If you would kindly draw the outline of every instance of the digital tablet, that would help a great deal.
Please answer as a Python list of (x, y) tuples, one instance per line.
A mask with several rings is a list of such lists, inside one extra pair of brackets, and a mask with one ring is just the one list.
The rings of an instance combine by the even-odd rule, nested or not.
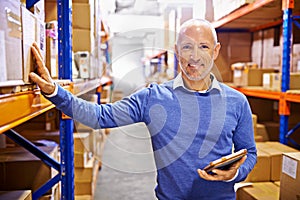
[(221, 169), (229, 169), (230, 166), (234, 163), (241, 159), (241, 158), (247, 154), (247, 149), (243, 149), (236, 152), (226, 156), (220, 158), (214, 161), (210, 162), (210, 164), (206, 166), (203, 170), (206, 170), (204, 171), (209, 172), (216, 168)]

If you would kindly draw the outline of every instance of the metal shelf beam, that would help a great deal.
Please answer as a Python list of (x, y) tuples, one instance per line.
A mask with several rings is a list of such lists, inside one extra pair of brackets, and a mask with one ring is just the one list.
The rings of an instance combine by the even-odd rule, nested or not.
[[(58, 20), (58, 57), (59, 75), (59, 79), (67, 79), (72, 80), (72, 0), (57, 0)], [(62, 190), (62, 199), (69, 200), (74, 200), (74, 149), (73, 126), (73, 119), (60, 117), (60, 125), (61, 165), (62, 170), (61, 172), (62, 178), (61, 182)]]

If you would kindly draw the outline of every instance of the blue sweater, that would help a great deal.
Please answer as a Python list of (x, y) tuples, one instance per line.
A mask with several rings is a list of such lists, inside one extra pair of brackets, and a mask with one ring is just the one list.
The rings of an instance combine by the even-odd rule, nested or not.
[[(237, 91), (219, 82), (221, 90), (213, 89), (209, 92), (205, 93), (190, 92), (182, 87), (173, 88), (173, 80), (161, 85), (153, 84), (149, 87), (141, 90), (122, 100), (111, 104), (105, 104), (99, 105), (88, 102), (75, 97), (70, 93), (59, 86), (57, 96), (49, 98), (56, 106), (66, 114), (76, 120), (95, 129), (102, 128), (108, 128), (126, 125), (138, 122), (144, 122), (147, 126), (151, 135), (152, 145), (157, 171), (157, 179), (156, 196), (161, 200), (181, 200), (186, 199), (194, 200), (201, 199), (224, 200), (228, 199), (235, 200), (234, 184), (245, 179), (256, 163), (256, 150), (253, 131), (251, 111), (246, 97)], [(235, 152), (245, 147), (248, 151), (247, 159), (239, 169), (238, 176), (231, 182), (220, 181), (207, 181), (200, 178), (196, 171), (198, 168), (202, 169), (211, 161), (231, 153), (234, 146)]]

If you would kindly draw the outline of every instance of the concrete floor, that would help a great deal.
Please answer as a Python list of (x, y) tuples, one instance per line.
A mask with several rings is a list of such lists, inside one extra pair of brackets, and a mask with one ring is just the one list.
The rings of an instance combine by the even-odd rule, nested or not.
[(155, 200), (156, 198), (154, 193), (156, 174), (150, 138), (148, 131), (145, 125), (141, 123), (123, 127), (111, 129), (111, 131), (107, 138), (102, 159), (102, 167), (99, 172), (95, 192), (95, 200), (142, 200)]

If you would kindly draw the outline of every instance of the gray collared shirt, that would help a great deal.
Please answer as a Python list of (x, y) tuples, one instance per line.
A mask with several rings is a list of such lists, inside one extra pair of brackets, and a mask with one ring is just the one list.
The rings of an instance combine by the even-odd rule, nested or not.
[(214, 74), (210, 73), (210, 77), (212, 81), (210, 87), (209, 85), (209, 89), (202, 91), (197, 91), (186, 88), (183, 81), (182, 74), (183, 73), (179, 73), (175, 78), (173, 84), (173, 89), (175, 89), (179, 87), (182, 87), (188, 91), (192, 92), (196, 92), (203, 93), (209, 92), (213, 89), (218, 89), (216, 90), (222, 91), (221, 87), (220, 87), (219, 83), (215, 77)]

